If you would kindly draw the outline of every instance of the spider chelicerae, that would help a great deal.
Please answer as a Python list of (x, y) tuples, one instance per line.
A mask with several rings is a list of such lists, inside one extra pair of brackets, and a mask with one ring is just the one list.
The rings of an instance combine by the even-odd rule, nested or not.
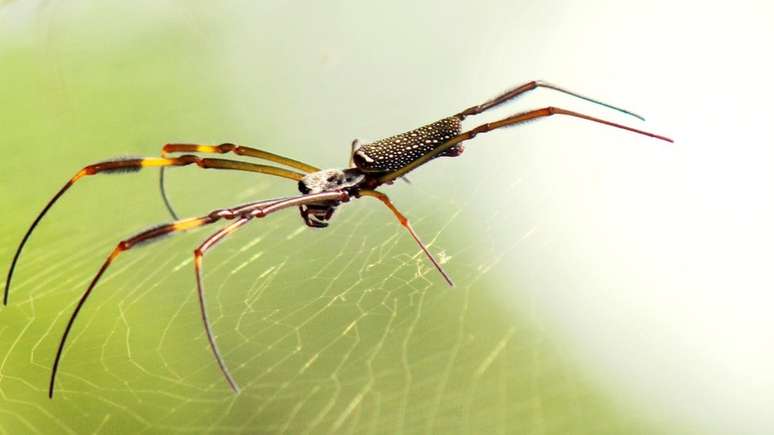
[[(315, 228), (325, 228), (338, 206), (353, 199), (370, 196), (387, 206), (448, 284), (453, 285), (451, 279), (414, 231), (407, 218), (397, 209), (388, 196), (377, 190), (438, 157), (455, 157), (463, 153), (463, 143), (481, 133), (553, 115), (565, 115), (622, 129), (670, 142), (669, 138), (577, 112), (551, 106), (516, 114), (463, 132), (461, 122), (467, 117), (482, 113), (539, 87), (555, 90), (623, 113), (644, 120), (634, 113), (543, 81), (530, 81), (481, 104), (473, 106), (453, 115), (416, 129), (364, 145), (353, 142), (348, 167), (343, 169), (321, 169), (303, 162), (258, 149), (226, 143), (218, 145), (183, 144), (177, 143), (165, 144), (159, 157), (114, 159), (86, 166), (75, 174), (49, 201), (30, 226), (20, 242), (8, 272), (3, 301), (7, 305), (12, 276), (19, 257), (32, 232), (53, 205), (71, 186), (84, 177), (98, 174), (135, 172), (148, 167), (160, 167), (160, 186), (163, 200), (174, 220), (141, 232), (118, 243), (109, 255), (80, 298), (65, 328), (53, 362), (49, 385), (49, 397), (53, 397), (56, 375), (67, 338), (78, 314), (99, 280), (115, 259), (123, 252), (170, 234), (224, 221), (229, 223), (204, 240), (194, 251), (194, 267), (201, 316), (213, 355), (229, 386), (237, 393), (239, 388), (221, 356), (208, 319), (202, 277), (202, 260), (205, 253), (230, 234), (251, 221), (290, 207), (298, 207), (305, 225)], [(199, 217), (179, 219), (170, 204), (164, 190), (164, 167), (195, 165), (201, 168), (254, 172), (297, 181), (300, 195), (251, 202), (233, 207), (218, 209)], [(271, 162), (282, 167), (228, 159), (205, 157), (183, 153), (212, 154), (233, 154)]]

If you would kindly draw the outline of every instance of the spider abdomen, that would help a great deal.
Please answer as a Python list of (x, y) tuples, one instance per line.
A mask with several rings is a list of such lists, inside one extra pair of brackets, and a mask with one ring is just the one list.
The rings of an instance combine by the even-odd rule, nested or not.
[[(363, 145), (356, 150), (352, 159), (359, 169), (370, 172), (383, 172), (394, 171), (402, 168), (442, 145), (450, 139), (458, 135), (461, 131), (460, 118), (452, 116), (410, 131)], [(458, 144), (450, 148), (439, 156), (456, 156), (462, 153), (462, 145)]]

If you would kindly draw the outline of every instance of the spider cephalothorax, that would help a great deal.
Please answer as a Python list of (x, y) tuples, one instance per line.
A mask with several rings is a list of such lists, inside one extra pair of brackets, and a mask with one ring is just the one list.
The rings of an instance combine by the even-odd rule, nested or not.
[[(318, 171), (304, 176), (298, 183), (298, 189), (303, 194), (313, 194), (340, 190), (344, 190), (350, 193), (356, 193), (361, 184), (366, 178), (364, 174), (356, 168), (342, 170), (338, 169), (330, 169)], [(322, 228), (326, 227), (340, 201), (335, 200), (310, 204), (304, 204), (299, 206), (300, 213), (306, 225), (315, 228)]]
[[(326, 227), (337, 206), (353, 198), (370, 197), (377, 199), (387, 206), (450, 286), (453, 282), (414, 231), (406, 217), (397, 209), (388, 196), (376, 189), (439, 157), (453, 157), (462, 154), (463, 143), (482, 133), (557, 114), (574, 117), (631, 131), (671, 142), (668, 138), (576, 112), (554, 107), (546, 107), (516, 114), (463, 132), (460, 124), (466, 117), (479, 114), (539, 87), (552, 89), (643, 119), (633, 113), (541, 81), (532, 81), (504, 93), (495, 98), (423, 127), (358, 147), (355, 140), (350, 157), (350, 168), (323, 170), (303, 162), (258, 149), (227, 143), (216, 145), (185, 144), (173, 143), (164, 146), (160, 157), (114, 159), (84, 167), (53, 196), (30, 226), (19, 244), (8, 272), (3, 302), (7, 304), (13, 271), (21, 252), (33, 230), (56, 201), (74, 184), (83, 177), (103, 173), (136, 172), (145, 167), (159, 167), (162, 197), (174, 221), (139, 233), (118, 243), (82, 295), (68, 321), (55, 355), (49, 382), (49, 397), (53, 396), (57, 368), (69, 333), (78, 314), (102, 275), (120, 253), (170, 234), (225, 221), (230, 222), (206, 239), (194, 251), (194, 267), (201, 314), (210, 347), (224, 377), (234, 391), (239, 391), (221, 356), (208, 320), (202, 276), (203, 255), (227, 236), (248, 223), (287, 208), (298, 207), (307, 226), (318, 228)], [(164, 167), (188, 165), (209, 169), (232, 170), (259, 173), (297, 181), (301, 195), (253, 202), (234, 207), (219, 209), (199, 217), (179, 219), (169, 203), (164, 190)], [(269, 161), (288, 168), (237, 160), (208, 157), (179, 153), (232, 154)]]
[(346, 189), (358, 186), (366, 177), (357, 167), (351, 169), (330, 169), (322, 170), (305, 175), (298, 183), (298, 189), (303, 194), (311, 194), (318, 193), (340, 189)]

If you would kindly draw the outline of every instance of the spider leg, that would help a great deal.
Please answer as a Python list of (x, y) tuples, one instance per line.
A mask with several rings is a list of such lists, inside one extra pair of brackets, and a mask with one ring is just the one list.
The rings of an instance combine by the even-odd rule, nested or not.
[(476, 115), (513, 99), (526, 92), (531, 91), (539, 87), (542, 87), (558, 91), (620, 112), (637, 118), (643, 121), (646, 120), (641, 116), (629, 111), (592, 98), (588, 97), (541, 80), (535, 80), (522, 85), (508, 91), (482, 104), (471, 107), (455, 115), (461, 120), (470, 115)]
[(211, 349), (221, 371), (232, 390), (236, 393), (240, 392), (239, 387), (227, 367), (221, 355), (211, 328), (209, 319), (206, 308), (204, 291), (201, 274), (203, 254), (226, 236), (249, 221), (252, 218), (248, 216), (240, 218), (224, 228), (220, 230), (205, 240), (194, 252), (194, 259), (197, 290), (202, 320)]
[(389, 198), (389, 197), (381, 192), (370, 190), (363, 190), (358, 193), (364, 196), (369, 196), (378, 199), (390, 209), (403, 227), (407, 230), (433, 265), (443, 277), (450, 287), (454, 287), (454, 284), (450, 277), (432, 255), (413, 229), (408, 220), (395, 206)]
[(195, 164), (199, 167), (204, 168), (258, 172), (295, 180), (300, 180), (305, 175), (292, 171), (272, 166), (212, 158), (201, 158), (191, 155), (185, 155), (174, 158), (132, 158), (109, 160), (84, 167), (65, 184), (44, 207), (33, 222), (23, 237), (16, 251), (7, 275), (4, 292), (3, 304), (7, 305), (12, 277), (19, 257), (31, 234), (48, 211), (69, 188), (83, 177), (103, 173), (116, 173), (135, 172), (147, 167), (183, 166)]
[(249, 213), (256, 210), (294, 199), (294, 197), (259, 201), (232, 208), (215, 210), (204, 216), (176, 221), (171, 223), (161, 225), (141, 232), (120, 242), (107, 258), (79, 300), (70, 318), (60, 341), (53, 364), (49, 387), (49, 397), (52, 398), (57, 372), (66, 341), (77, 316), (99, 280), (106, 270), (121, 253), (134, 247), (151, 242), (159, 238), (176, 232), (189, 230), (217, 222), (222, 219), (235, 219), (243, 213)]
[(116, 258), (123, 252), (137, 246), (151, 241), (158, 238), (175, 232), (188, 230), (212, 223), (224, 218), (233, 218), (233, 211), (223, 208), (203, 217), (181, 220), (148, 229), (118, 243), (103, 264), (79, 300), (68, 322), (58, 346), (51, 373), (49, 388), (49, 397), (52, 399), (56, 376), (65, 344), (75, 320), (100, 278)]
[(241, 156), (252, 157), (269, 161), (286, 166), (301, 170), (305, 173), (318, 172), (320, 168), (292, 159), (262, 150), (228, 143), (224, 143), (216, 146), (212, 145), (184, 144), (166, 144), (162, 149), (162, 157), (169, 157), (170, 153), (190, 152), (219, 154), (232, 153)]
[(467, 132), (462, 133), (460, 136), (464, 136), (463, 140), (471, 139), (479, 133), (487, 132), (496, 129), (518, 124), (538, 118), (550, 116), (556, 114), (566, 115), (595, 122), (640, 134), (669, 142), (673, 142), (673, 140), (664, 136), (637, 129), (609, 121), (587, 115), (577, 112), (551, 106), (526, 112), (513, 115), (497, 121), (483, 124)]
[(204, 287), (202, 278), (203, 256), (207, 251), (230, 234), (254, 218), (262, 218), (269, 214), (286, 208), (310, 203), (333, 200), (340, 201), (347, 201), (350, 197), (345, 191), (334, 191), (294, 197), (254, 204), (249, 204), (239, 209), (233, 209), (240, 217), (230, 224), (207, 238), (194, 252), (194, 262), (198, 296), (202, 320), (211, 349), (218, 365), (227, 382), (235, 393), (239, 393), (240, 389), (226, 365), (215, 339), (209, 320), (206, 308)]
[(504, 127), (512, 126), (540, 118), (557, 114), (570, 116), (614, 127), (669, 142), (674, 142), (670, 138), (660, 135), (626, 126), (616, 123), (565, 109), (550, 106), (517, 114), (492, 122), (483, 124), (460, 134), (452, 138), (442, 145), (436, 148), (409, 164), (395, 171), (386, 174), (378, 179), (379, 183), (387, 183), (409, 172), (426, 163), (435, 157), (443, 153), (458, 143), (474, 138), (477, 134), (487, 132)]
[[(305, 173), (318, 172), (320, 169), (311, 165), (292, 159), (272, 153), (254, 148), (227, 143), (216, 145), (184, 144), (173, 143), (164, 145), (162, 149), (161, 156), (167, 159), (171, 153), (189, 152), (219, 154), (232, 153), (241, 156), (252, 157), (269, 161), (300, 170)], [(174, 220), (178, 218), (168, 198), (165, 188), (165, 167), (161, 167), (159, 174), (159, 185), (161, 196), (166, 207)]]

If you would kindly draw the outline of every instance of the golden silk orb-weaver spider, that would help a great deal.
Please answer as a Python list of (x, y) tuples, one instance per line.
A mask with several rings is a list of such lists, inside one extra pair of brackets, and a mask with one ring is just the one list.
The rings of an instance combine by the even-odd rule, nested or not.
[[(644, 120), (639, 115), (542, 81), (531, 81), (481, 104), (470, 107), (456, 114), (419, 128), (368, 144), (358, 145), (356, 140), (352, 144), (349, 167), (342, 169), (321, 169), (308, 164), (262, 150), (226, 143), (219, 145), (165, 144), (159, 157), (114, 159), (86, 166), (75, 174), (48, 202), (25, 233), (15, 253), (7, 275), (3, 303), (7, 305), (13, 272), (23, 248), (33, 231), (52, 206), (71, 186), (84, 177), (104, 173), (120, 173), (135, 172), (148, 167), (159, 167), (162, 198), (175, 221), (146, 230), (119, 242), (106, 259), (82, 295), (71, 315), (59, 343), (52, 367), (49, 385), (49, 397), (53, 397), (56, 375), (66, 341), (77, 316), (101, 277), (115, 259), (123, 252), (170, 234), (212, 224), (224, 220), (230, 222), (202, 242), (194, 251), (194, 268), (201, 316), (212, 353), (228, 385), (237, 393), (239, 388), (222, 358), (209, 323), (202, 280), (202, 260), (205, 253), (231, 233), (253, 220), (290, 207), (298, 207), (305, 225), (315, 228), (325, 228), (338, 206), (354, 198), (369, 197), (377, 199), (387, 206), (448, 284), (453, 285), (451, 279), (414, 231), (406, 217), (397, 209), (388, 196), (376, 189), (441, 156), (454, 157), (463, 153), (463, 143), (481, 133), (553, 115), (566, 115), (671, 142), (669, 138), (580, 113), (556, 107), (547, 107), (516, 114), (493, 122), (485, 123), (463, 132), (460, 124), (465, 118), (482, 113), (539, 87), (555, 90)], [(256, 172), (297, 181), (300, 195), (252, 202), (229, 208), (218, 209), (202, 216), (179, 220), (167, 199), (164, 189), (164, 167), (195, 165), (200, 168)], [(228, 159), (203, 157), (183, 153), (212, 154), (233, 154), (267, 161), (287, 168)]]

